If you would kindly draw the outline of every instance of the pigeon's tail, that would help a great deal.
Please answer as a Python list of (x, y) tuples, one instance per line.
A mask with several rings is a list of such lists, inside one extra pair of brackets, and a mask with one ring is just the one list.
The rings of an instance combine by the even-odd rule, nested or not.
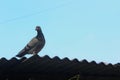
[(20, 54), (17, 54), (16, 57), (22, 57), (26, 54), (24, 53)]
[(23, 50), (19, 52), (16, 56), (17, 57), (22, 57), (27, 54), (27, 52)]

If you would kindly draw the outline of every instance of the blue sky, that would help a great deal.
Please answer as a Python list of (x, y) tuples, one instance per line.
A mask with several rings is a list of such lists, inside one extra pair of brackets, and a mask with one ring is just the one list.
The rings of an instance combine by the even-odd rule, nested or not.
[(76, 59), (81, 60), (85, 59), (89, 61), (93, 61), (93, 60), (99, 63), (99, 62), (112, 63), (114, 64), (120, 62), (120, 8), (120, 0), (1, 0), (0, 3), (0, 34), (1, 38), (0, 43), (1, 47), (0, 48), (0, 57), (5, 57), (9, 59), (16, 55), (36, 34), (35, 30), (34, 29), (37, 25), (41, 26), (46, 39), (46, 44), (42, 51), (38, 54), (41, 56), (48, 55), (51, 57), (58, 56), (61, 58), (67, 57), (71, 59), (78, 58)]

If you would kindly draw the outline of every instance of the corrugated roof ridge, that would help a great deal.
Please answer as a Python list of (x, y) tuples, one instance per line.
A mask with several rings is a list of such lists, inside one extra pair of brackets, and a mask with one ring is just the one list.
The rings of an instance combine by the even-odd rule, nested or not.
[[(36, 57), (37, 58), (42, 58), (46, 59), (44, 58), (49, 59), (59, 60), (64, 61), (62, 60), (66, 61), (75, 62), (82, 63), (80, 62), (85, 63), (89, 63), (87, 64), (91, 63), (90, 64), (92, 63), (100, 65), (109, 66), (109, 65), (114, 66), (119, 66), (119, 64), (117, 63), (113, 65), (114, 64), (110, 63), (107, 64), (104, 62), (97, 63), (97, 62), (93, 60), (94, 61), (89, 62), (85, 59), (81, 60), (76, 59), (78, 58), (70, 59), (67, 57), (65, 57), (61, 59), (60, 57), (56, 56), (52, 57), (52, 58), (47, 55), (45, 55), (42, 57), (38, 55), (35, 55), (29, 58), (24, 57), (20, 59), (18, 59), (14, 57), (10, 59), (11, 60), (18, 60), (22, 62), (24, 62)], [(1, 63), (1, 62), (5, 62), (10, 61), (8, 60), (4, 57), (3, 56), (0, 60), (0, 65)]]
[[(37, 72), (41, 72), (41, 70), (46, 73), (52, 72), (54, 69), (57, 74), (58, 71), (58, 73), (60, 72), (69, 73), (73, 72), (74, 73), (78, 72), (77, 73), (80, 71), (86, 74), (89, 73), (95, 75), (93, 74), (101, 75), (108, 75), (108, 74), (111, 75), (111, 73), (109, 74), (108, 70), (109, 71), (111, 69), (112, 69), (111, 72), (114, 72), (114, 76), (115, 74), (115, 72), (120, 72), (118, 71), (120, 68), (120, 66), (113, 66), (113, 64), (109, 63), (110, 64), (106, 64), (103, 62), (97, 63), (93, 60), (94, 61), (89, 62), (85, 59), (84, 59), (80, 61), (76, 58), (72, 59), (70, 59), (67, 57), (62, 58), (62, 59), (57, 56), (53, 57), (52, 58), (47, 55), (41, 57), (38, 55), (33, 55), (35, 56), (31, 56), (30, 58), (23, 57), (23, 59), (24, 60), (20, 59), (18, 59), (14, 57), (9, 60), (8, 60), (5, 58), (4, 57), (0, 59), (1, 60), (0, 63), (2, 60), (2, 64), (1, 62), (0, 65), (3, 67), (1, 68), (5, 68), (3, 66), (9, 65), (10, 66), (16, 66), (10, 70), (14, 72), (17, 72), (17, 70), (21, 71), (25, 69), (23, 68), (26, 68), (26, 72), (29, 72), (31, 69), (31, 73), (34, 69), (39, 71)], [(34, 66), (29, 67), (30, 65), (37, 65), (35, 66)], [(14, 63), (17, 64), (17, 65), (12, 64)], [(44, 71), (47, 69), (49, 71)], [(18, 61), (18, 65), (17, 62), (16, 61)], [(48, 68), (51, 67), (51, 69)], [(102, 73), (105, 72), (104, 74)], [(23, 61), (19, 61), (21, 60)], [(28, 66), (29, 68), (27, 68)], [(43, 66), (44, 65), (46, 66)], [(66, 70), (68, 71), (65, 71)], [(92, 72), (93, 70), (93, 73)]]
[(41, 58), (48, 59), (53, 59), (51, 58), (47, 55), (45, 55)]
[(15, 57), (12, 58), (8, 60), (10, 61), (14, 61), (14, 60), (18, 61), (19, 60)]
[(116, 67), (120, 67), (120, 63), (117, 63), (113, 65)]
[(92, 64), (97, 65), (97, 64), (95, 61), (91, 61), (90, 64)]
[(69, 58), (65, 57), (60, 60), (67, 61), (71, 61)]
[(4, 57), (0, 59), (0, 66), (9, 62), (6, 58), (5, 59)]
[(67, 57), (65, 57), (61, 59), (60, 57), (56, 56), (52, 57), (52, 58), (47, 55), (44, 56), (40, 58), (46, 58), (59, 60), (63, 61), (63, 60), (72, 62), (85, 63), (91, 64), (92, 63), (98, 65), (110, 66), (108, 65), (115, 66), (111, 63), (109, 63), (101, 62), (97, 63), (97, 62), (93, 60), (94, 61), (89, 62), (85, 59), (81, 60), (76, 59), (78, 58), (70, 59)]
[(62, 60), (57, 56), (55, 56), (51, 59), (55, 62), (60, 62)]
[(35, 56), (31, 56), (30, 58), (23, 57), (26, 59), (23, 59), (22, 63), (25, 63), (30, 61), (35, 58), (38, 59), (41, 57), (37, 55), (33, 55)]
[(7, 61), (9, 60), (4, 57), (3, 56), (0, 60), (1, 61)]
[(77, 61), (77, 63), (80, 62), (78, 59), (74, 58), (75, 59), (71, 59), (73, 60), (71, 61), (76, 63)]

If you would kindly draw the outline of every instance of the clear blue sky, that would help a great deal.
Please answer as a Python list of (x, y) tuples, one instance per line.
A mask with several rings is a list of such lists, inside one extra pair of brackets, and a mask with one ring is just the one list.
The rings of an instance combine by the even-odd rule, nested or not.
[(39, 54), (41, 56), (48, 55), (51, 57), (58, 56), (61, 58), (67, 57), (71, 59), (78, 58), (76, 59), (81, 60), (85, 59), (89, 61), (103, 62), (108, 63), (116, 63), (120, 62), (120, 0), (1, 0), (0, 3), (0, 34), (1, 38), (0, 43), (0, 57), (5, 57), (9, 59), (16, 55), (30, 40), (32, 38), (36, 35), (36, 33), (34, 29), (36, 25), (40, 25), (41, 26), (46, 39), (46, 44), (44, 48)]

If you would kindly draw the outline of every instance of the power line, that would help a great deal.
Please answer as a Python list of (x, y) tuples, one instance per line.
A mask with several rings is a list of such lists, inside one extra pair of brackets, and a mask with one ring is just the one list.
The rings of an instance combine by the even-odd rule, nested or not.
[(44, 10), (33, 13), (25, 15), (19, 17), (13, 18), (0, 22), (0, 24), (4, 24), (7, 23), (18, 20), (27, 18), (33, 16), (44, 13), (50, 11), (60, 8), (64, 7), (73, 2), (73, 0), (69, 0), (69, 3), (68, 1), (54, 7), (48, 8)]

